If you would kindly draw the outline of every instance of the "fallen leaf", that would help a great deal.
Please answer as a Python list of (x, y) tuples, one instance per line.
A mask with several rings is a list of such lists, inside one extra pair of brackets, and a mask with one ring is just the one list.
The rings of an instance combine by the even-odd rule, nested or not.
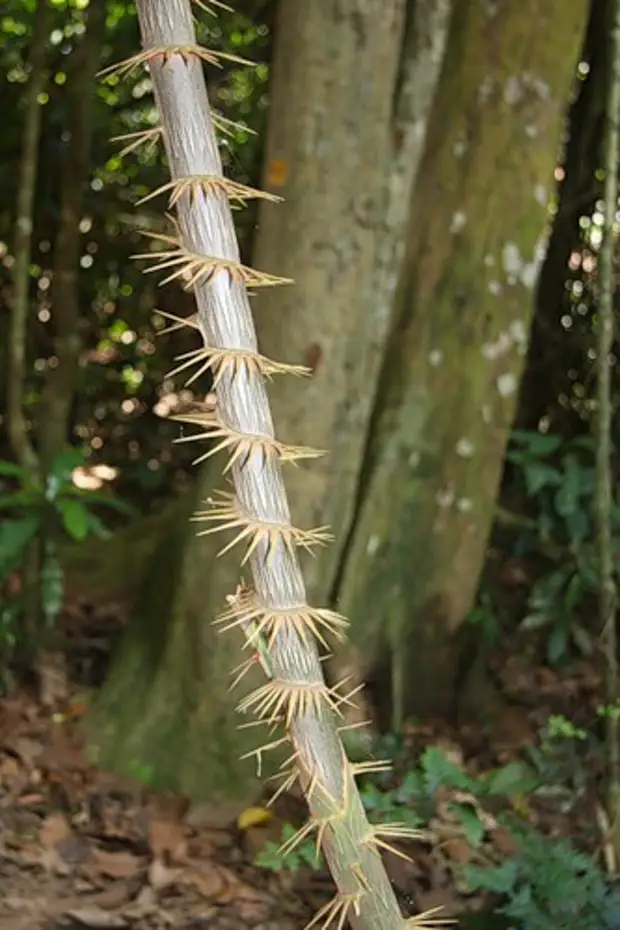
[(148, 915), (158, 908), (157, 896), (153, 887), (146, 885), (140, 891), (134, 903), (129, 907), (124, 909), (124, 913), (131, 919), (139, 919)]
[(17, 799), (17, 803), (21, 806), (31, 806), (38, 805), (43, 803), (45, 799), (43, 795), (39, 793), (31, 793), (23, 795)]
[(40, 831), (39, 838), (41, 843), (44, 848), (49, 849), (55, 848), (58, 844), (68, 839), (72, 836), (72, 829), (66, 816), (61, 812), (56, 812), (47, 816), (44, 820)]
[(465, 863), (470, 862), (473, 856), (473, 852), (469, 844), (464, 838), (459, 837), (455, 837), (444, 841), (441, 845), (441, 849), (445, 856), (452, 861), (460, 863)]
[(6, 756), (0, 764), (0, 780), (10, 782), (16, 779), (19, 779), (22, 773), (22, 769), (17, 759), (11, 756)]
[(489, 840), (496, 849), (501, 853), (508, 856), (512, 856), (516, 855), (518, 851), (518, 847), (512, 834), (504, 827), (499, 826), (489, 832), (488, 835)]
[(92, 850), (92, 870), (97, 872), (106, 877), (112, 879), (128, 879), (134, 877), (140, 870), (142, 865), (140, 859), (127, 851), (111, 852), (96, 848)]
[(264, 807), (255, 806), (251, 806), (242, 811), (237, 818), (237, 828), (243, 831), (253, 827), (264, 825), (272, 819), (273, 815), (272, 811)]
[(184, 818), (189, 806), (189, 801), (182, 797), (159, 795), (153, 793), (147, 803), (148, 827), (147, 833), (149, 847), (155, 859), (164, 859), (172, 863), (185, 861), (187, 852), (186, 829)]
[(66, 912), (66, 916), (85, 927), (95, 928), (95, 930), (114, 930), (114, 928), (124, 928), (128, 926), (128, 922), (121, 916), (94, 905)]
[(152, 889), (158, 891), (175, 884), (181, 874), (181, 870), (177, 868), (172, 868), (167, 865), (159, 858), (154, 858), (150, 864), (148, 870), (148, 881)]
[(44, 748), (40, 742), (29, 737), (20, 736), (7, 743), (7, 747), (17, 755), (28, 768), (34, 768), (37, 761), (43, 752)]

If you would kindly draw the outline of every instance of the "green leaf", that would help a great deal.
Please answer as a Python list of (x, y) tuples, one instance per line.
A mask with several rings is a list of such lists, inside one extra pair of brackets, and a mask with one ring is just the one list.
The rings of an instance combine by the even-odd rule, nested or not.
[(508, 797), (526, 793), (534, 789), (538, 783), (529, 767), (518, 761), (514, 761), (488, 774), (483, 778), (484, 793), (491, 796), (501, 796)]
[(532, 430), (533, 431), (514, 429), (511, 434), (511, 442), (515, 442), (528, 450), (532, 455), (539, 456), (543, 456), (551, 454), (559, 449), (562, 444), (562, 437), (554, 434), (545, 434)]
[(89, 513), (87, 508), (81, 501), (70, 499), (63, 499), (61, 498), (57, 500), (57, 507), (62, 516), (63, 525), (67, 533), (75, 540), (82, 540), (88, 535), (89, 529)]
[(59, 453), (53, 460), (49, 473), (61, 483), (65, 483), (71, 480), (74, 469), (84, 464), (85, 458), (81, 451), (75, 449), (71, 449)]
[(135, 516), (138, 510), (127, 502), (109, 493), (103, 492), (85, 490), (72, 485), (63, 492), (63, 497), (67, 497), (76, 498), (82, 501), (88, 506), (95, 504), (109, 508), (130, 516)]
[(549, 638), (547, 645), (547, 659), (551, 665), (557, 664), (559, 660), (566, 656), (568, 652), (569, 639), (568, 634), (568, 628), (563, 625), (557, 625), (554, 629)]
[(25, 555), (28, 546), (36, 535), (40, 527), (40, 522), (37, 516), (32, 515), (21, 520), (9, 521), (3, 521), (0, 525), (0, 583), (18, 566), (21, 560)]
[(513, 859), (509, 859), (498, 866), (486, 868), (482, 866), (465, 866), (463, 872), (470, 890), (485, 890), (504, 895), (509, 894), (515, 886), (519, 873), (519, 864)]
[(543, 462), (534, 461), (524, 466), (523, 474), (528, 495), (534, 496), (541, 490), (546, 487), (558, 487), (561, 482), (561, 473), (555, 468)]
[(475, 788), (475, 782), (465, 772), (449, 761), (443, 752), (437, 747), (428, 747), (422, 757), (422, 766), (424, 771), (427, 789), (432, 794), (440, 787), (448, 787), (460, 790), (471, 790)]
[(478, 815), (475, 809), (471, 804), (461, 803), (451, 803), (448, 806), (458, 817), (464, 830), (465, 836), (470, 845), (476, 848), (481, 844), (485, 834), (485, 828)]
[(25, 467), (9, 461), (0, 460), (0, 476), (15, 477), (23, 479), (29, 476), (29, 470)]
[(543, 628), (549, 624), (552, 618), (549, 614), (542, 612), (534, 612), (527, 615), (519, 624), (519, 629), (533, 631)]
[(586, 656), (592, 656), (594, 649), (594, 645), (592, 637), (587, 629), (579, 623), (574, 623), (571, 628), (571, 635), (575, 644), (581, 653)]
[(21, 508), (28, 509), (32, 509), (41, 505), (44, 500), (39, 490), (35, 488), (19, 490), (13, 493), (0, 496), (0, 508), (5, 509), (16, 509)]

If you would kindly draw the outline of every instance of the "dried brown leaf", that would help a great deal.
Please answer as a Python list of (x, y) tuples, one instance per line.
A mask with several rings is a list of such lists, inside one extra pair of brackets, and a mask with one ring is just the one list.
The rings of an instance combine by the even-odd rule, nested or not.
[(92, 852), (92, 870), (110, 879), (128, 879), (133, 877), (138, 874), (142, 866), (140, 859), (127, 851), (110, 852), (96, 848)]

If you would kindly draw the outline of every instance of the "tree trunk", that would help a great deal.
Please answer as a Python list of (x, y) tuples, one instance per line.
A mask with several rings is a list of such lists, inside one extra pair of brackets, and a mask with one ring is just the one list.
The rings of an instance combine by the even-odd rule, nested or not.
[[(296, 287), (272, 290), (256, 311), (261, 351), (273, 358), (313, 367), (312, 382), (271, 384), (276, 431), (283, 440), (330, 450), (326, 460), (287, 470), (295, 525), (310, 526), (330, 522), (342, 544), (353, 508), (365, 434), (390, 319), (397, 245), (407, 220), (407, 197), (421, 157), (425, 124), (442, 58), (448, 6), (446, 0), (423, 0), (405, 25), (405, 0), (372, 0), (363, 13), (352, 0), (337, 4), (323, 0), (308, 5), (281, 3), (272, 79), (266, 189), (286, 196), (284, 205), (262, 205), (254, 266), (295, 278)], [(222, 669), (230, 668), (230, 652), (208, 627), (237, 583), (238, 565), (234, 555), (217, 560), (218, 540), (194, 538), (192, 526), (180, 524), (173, 585), (164, 581), (156, 558), (144, 579), (160, 632), (157, 655), (146, 645), (150, 630), (139, 619), (149, 613), (142, 603), (121, 646), (95, 715), (104, 757), (114, 762), (120, 745), (130, 761), (156, 765), (161, 780), (196, 797), (222, 791), (245, 802), (251, 782), (238, 772), (238, 753), (257, 744), (251, 730), (237, 731)], [(330, 547), (325, 561), (308, 562), (311, 601), (327, 600), (338, 562), (338, 546)], [(221, 470), (207, 466), (200, 474), (195, 503), (211, 495)], [(174, 765), (166, 762), (170, 733), (181, 716), (197, 723), (176, 734)], [(186, 656), (200, 636), (209, 657), (207, 670)], [(399, 71), (399, 56), (406, 25), (408, 57)], [(211, 748), (223, 730), (227, 733), (216, 758)]]
[(296, 522), (300, 525), (330, 525), (337, 541), (303, 566), (310, 599), (322, 603), (329, 597), (354, 509), (366, 433), (391, 317), (402, 233), (407, 217), (408, 195), (417, 171), (424, 142), (426, 121), (443, 56), (449, 0), (428, 0), (410, 5), (399, 0), (336, 4), (324, 1), (302, 5), (281, 3), (271, 83), (270, 114), (263, 188), (286, 199), (281, 205), (261, 204), (254, 264), (295, 280), (295, 287), (257, 296), (257, 322), (261, 349), (266, 355), (311, 367), (312, 383), (274, 382), (270, 395), (276, 428), (284, 436), (329, 452), (322, 460), (298, 467), (286, 480)]
[(49, 369), (42, 397), (43, 412), (39, 420), (40, 425), (39, 448), (43, 471), (48, 470), (56, 454), (62, 451), (69, 434), (71, 409), (82, 342), (80, 327), (79, 265), (84, 188), (88, 178), (92, 137), (92, 113), (95, 100), (95, 76), (99, 63), (105, 28), (105, 2), (89, 5), (86, 35), (73, 55), (69, 89), (69, 140), (63, 164), (59, 226), (55, 241), (52, 292), (55, 367)]
[(401, 288), (401, 314), (393, 330), (383, 370), (373, 432), (366, 455), (365, 483), (337, 594), (338, 608), (353, 619), (352, 638), (370, 674), (375, 656), (390, 643), (397, 715), (445, 712), (452, 704), (458, 667), (457, 632), (472, 605), (483, 560), (526, 349), (539, 267), (545, 255), (548, 192), (551, 188), (564, 114), (587, 20), (587, 0), (524, 0), (519, 4), (464, 0), (455, 9), (444, 67), (413, 204), (406, 277)]
[[(211, 604), (208, 585), (213, 549), (208, 540), (194, 538), (195, 528), (188, 520), (199, 505), (199, 495), (187, 494), (175, 505), (172, 522), (166, 514), (166, 530), (151, 554), (130, 621), (106, 683), (95, 704), (87, 726), (102, 766), (130, 776), (149, 780), (154, 786), (174, 790), (188, 797), (230, 810), (228, 803), (246, 804), (256, 795), (255, 760), (238, 761), (241, 754), (256, 748), (262, 735), (252, 728), (239, 730), (235, 702), (243, 697), (243, 688), (236, 689), (234, 701), (229, 692), (232, 669), (239, 665), (240, 641), (231, 633), (219, 637), (210, 622), (214, 615), (205, 611), (205, 602)], [(240, 577), (236, 557), (217, 560), (217, 581), (233, 593)], [(245, 682), (248, 690), (263, 679), (248, 673)]]

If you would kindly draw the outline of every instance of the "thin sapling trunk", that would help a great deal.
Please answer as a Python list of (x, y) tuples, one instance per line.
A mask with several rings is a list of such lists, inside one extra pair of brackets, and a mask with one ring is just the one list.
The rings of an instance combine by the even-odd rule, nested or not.
[(613, 486), (612, 473), (612, 457), (613, 393), (611, 359), (614, 340), (614, 302), (615, 280), (614, 262), (616, 213), (618, 204), (618, 163), (620, 148), (620, 1), (615, 0), (612, 9), (613, 20), (609, 44), (609, 57), (607, 107), (607, 129), (605, 147), (604, 229), (599, 261), (600, 290), (597, 331), (598, 394), (597, 447), (597, 486), (596, 499), (598, 523), (599, 613), (606, 671), (607, 723), (607, 750), (609, 773), (608, 806), (616, 871), (620, 862), (620, 725), (616, 706), (619, 695), (618, 648), (616, 628), (616, 591), (612, 529)]
[(7, 428), (13, 454), (21, 465), (34, 471), (38, 470), (38, 459), (29, 437), (23, 405), (25, 387), (27, 330), (30, 293), (30, 273), (33, 227), (33, 216), (38, 164), (42, 107), (39, 98), (46, 81), (45, 56), (48, 16), (46, 0), (39, 0), (34, 15), (33, 33), (29, 59), (29, 81), (25, 95), (24, 122), (20, 172), (18, 182), (14, 251), (15, 262), (13, 274), (14, 289), (12, 302), (7, 371)]

